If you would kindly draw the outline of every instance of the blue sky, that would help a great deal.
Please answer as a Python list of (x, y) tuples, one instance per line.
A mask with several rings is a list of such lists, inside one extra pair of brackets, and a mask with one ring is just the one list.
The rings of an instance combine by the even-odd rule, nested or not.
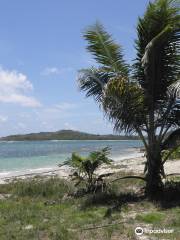
[(33, 0), (29, 1), (19, 0), (0, 0), (0, 110), (0, 136), (12, 134), (45, 131), (54, 131), (62, 129), (74, 129), (88, 132), (104, 134), (105, 133), (112, 133), (113, 129), (110, 123), (105, 120), (102, 113), (92, 99), (86, 99), (83, 93), (79, 92), (76, 81), (77, 75), (77, 71), (82, 68), (90, 66), (94, 63), (92, 58), (87, 52), (85, 48), (86, 44), (82, 37), (82, 33), (85, 28), (99, 20), (105, 27), (123, 47), (126, 60), (129, 62), (135, 57), (134, 40), (136, 37), (136, 29), (137, 17), (142, 15), (148, 2), (147, 0), (139, 0), (135, 1), (131, 0), (98, 0), (93, 0), (89, 1), (81, 0), (74, 1), (66, 0)]

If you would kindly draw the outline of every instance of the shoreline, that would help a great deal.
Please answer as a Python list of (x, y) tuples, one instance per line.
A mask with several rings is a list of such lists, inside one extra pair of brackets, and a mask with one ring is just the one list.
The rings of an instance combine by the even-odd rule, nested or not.
[[(65, 166), (63, 165), (63, 168), (58, 167), (59, 164), (64, 164), (63, 163), (65, 160), (57, 164), (43, 166), (41, 167), (35, 167), (24, 169), (17, 169), (0, 171), (0, 182), (2, 179), (6, 179), (20, 176), (29, 175), (33, 175), (38, 174), (36, 175), (42, 174), (48, 172), (58, 172), (58, 170), (62, 172), (63, 173), (64, 171), (64, 175), (67, 176), (67, 170), (69, 174), (68, 166)], [(110, 155), (110, 157), (113, 161), (112, 165), (117, 165), (115, 164), (120, 163), (129, 159), (135, 159), (143, 156), (143, 153), (139, 151), (141, 150), (138, 148), (136, 148), (132, 147), (134, 148), (129, 148), (129, 149), (128, 153), (123, 154), (119, 155), (115, 154), (116, 155)]]
[[(16, 179), (23, 179), (32, 178), (37, 176), (42, 177), (47, 177), (56, 176), (60, 178), (63, 178), (67, 179), (71, 173), (71, 168), (67, 166), (64, 165), (60, 167), (49, 167), (34, 169), (29, 170), (15, 171), (9, 172), (10, 176), (3, 176), (3, 172), (1, 173), (0, 178), (0, 184), (2, 184), (7, 183)], [(133, 172), (136, 174), (143, 174), (144, 168), (145, 157), (141, 156), (139, 157), (133, 157), (124, 159), (114, 160), (111, 166), (102, 166), (97, 172), (97, 174), (114, 173), (122, 171), (125, 172)], [(177, 160), (170, 160), (166, 162), (164, 166), (166, 175), (167, 174), (174, 174), (172, 173), (180, 174), (180, 159), (175, 159)]]

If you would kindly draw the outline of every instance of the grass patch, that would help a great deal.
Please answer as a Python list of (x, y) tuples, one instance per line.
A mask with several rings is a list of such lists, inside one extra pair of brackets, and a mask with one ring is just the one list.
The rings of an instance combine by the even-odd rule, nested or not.
[[(0, 200), (0, 240), (7, 240), (15, 239), (20, 240), (60, 240), (78, 240), (82, 239), (87, 240), (107, 240), (111, 239), (115, 240), (128, 239), (133, 240), (136, 238), (134, 230), (137, 225), (146, 224), (152, 224), (155, 226), (162, 226), (166, 228), (171, 228), (175, 229), (175, 233), (168, 235), (168, 239), (176, 239), (178, 235), (178, 228), (180, 224), (180, 208), (176, 207), (170, 208), (165, 210), (156, 204), (153, 203), (136, 195), (135, 191), (142, 187), (142, 182), (135, 179), (129, 179), (114, 183), (107, 193), (98, 194), (75, 198), (71, 194), (74, 190), (71, 184), (64, 180), (56, 178), (51, 178), (47, 179), (38, 177), (33, 179), (15, 181), (8, 184), (0, 185), (0, 194), (12, 194), (9, 198)], [(95, 228), (98, 226), (107, 226), (100, 228)], [(86, 229), (95, 227), (89, 231)], [(136, 189), (133, 191), (134, 185)]]
[(153, 213), (143, 214), (141, 215), (137, 215), (136, 219), (142, 221), (146, 223), (150, 223), (152, 224), (159, 223), (164, 219), (165, 215), (164, 213), (155, 212)]
[(10, 193), (20, 197), (24, 197), (26, 196), (35, 198), (39, 197), (46, 198), (61, 198), (63, 197), (65, 193), (69, 193), (73, 191), (73, 186), (68, 182), (62, 179), (56, 178), (45, 179), (41, 177), (36, 177), (38, 178), (22, 180), (15, 181), (9, 184), (5, 184), (0, 186), (0, 193)]

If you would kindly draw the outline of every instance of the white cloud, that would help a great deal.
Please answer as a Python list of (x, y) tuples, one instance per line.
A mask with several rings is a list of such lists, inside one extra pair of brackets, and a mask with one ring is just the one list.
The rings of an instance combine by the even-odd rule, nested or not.
[(5, 116), (0, 115), (0, 122), (2, 123), (7, 122), (8, 118), (9, 117)]
[(0, 102), (9, 103), (14, 103), (29, 107), (38, 107), (41, 105), (39, 101), (33, 97), (31, 96), (26, 96), (25, 93), (27, 91), (32, 91), (33, 87), (32, 83), (28, 80), (27, 76), (23, 74), (16, 71), (12, 71), (6, 70), (1, 67), (0, 68)]
[(55, 108), (59, 110), (68, 110), (76, 108), (78, 106), (76, 104), (65, 102), (61, 102), (63, 103), (57, 104), (56, 103)]
[(49, 68), (45, 68), (42, 72), (42, 75), (46, 75), (57, 74), (59, 73), (59, 69), (55, 67), (47, 67)]
[(70, 130), (77, 130), (77, 128), (73, 126), (73, 125), (68, 122), (65, 122), (64, 125), (63, 129)]
[(58, 75), (62, 74), (66, 72), (70, 72), (73, 71), (73, 68), (67, 67), (62, 68), (52, 67), (48, 67), (44, 69), (41, 73), (41, 75), (47, 76), (52, 75)]
[(51, 106), (43, 108), (41, 112), (49, 114), (59, 114), (57, 115), (61, 114), (62, 117), (62, 113), (64, 115), (68, 113), (71, 113), (72, 110), (77, 108), (77, 105), (73, 103), (65, 102), (61, 102), (61, 103)]

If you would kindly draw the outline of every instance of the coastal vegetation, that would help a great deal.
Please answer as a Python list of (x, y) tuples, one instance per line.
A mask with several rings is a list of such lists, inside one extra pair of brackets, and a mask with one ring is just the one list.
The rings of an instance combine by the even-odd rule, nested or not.
[(85, 185), (85, 188), (80, 189), (85, 193), (95, 193), (98, 191), (104, 192), (102, 191), (106, 190), (106, 184), (104, 180), (104, 178), (110, 175), (111, 174), (97, 174), (97, 170), (103, 165), (108, 165), (112, 163), (112, 161), (108, 156), (110, 153), (110, 148), (106, 147), (100, 150), (91, 152), (87, 157), (83, 157), (75, 153), (72, 154), (71, 158), (64, 163), (65, 164), (73, 168), (74, 170), (72, 175), (71, 176), (73, 181), (75, 181), (75, 186), (76, 186), (82, 183)]
[[(0, 185), (0, 236), (1, 240), (13, 239), (22, 240), (30, 240), (34, 239), (45, 240), (66, 240), (77, 239), (92, 240), (96, 239), (103, 240), (122, 240), (126, 239), (132, 240), (137, 239), (134, 230), (137, 226), (142, 226), (149, 229), (160, 229), (162, 228), (175, 230), (167, 237), (171, 240), (178, 239), (179, 235), (180, 214), (178, 206), (178, 194), (180, 194), (177, 190), (178, 182), (177, 182), (176, 191), (172, 192), (172, 187), (168, 189), (168, 184), (167, 184), (163, 202), (152, 202), (147, 200), (139, 190), (144, 186), (143, 181), (136, 179), (127, 179), (122, 182), (114, 182), (108, 192), (92, 194), (81, 197), (74, 197), (73, 193), (75, 190), (73, 185), (68, 181), (57, 178), (47, 178), (37, 177), (33, 179), (19, 180)], [(165, 239), (167, 234), (150, 234), (143, 234), (144, 239)], [(121, 172), (116, 174), (115, 178), (126, 176)], [(180, 181), (177, 177), (176, 181)]]
[(86, 133), (78, 131), (70, 130), (59, 130), (61, 131), (53, 132), (46, 132), (34, 133), (19, 135), (13, 135), (5, 137), (0, 138), (0, 141), (34, 141), (53, 140), (137, 140), (140, 138), (137, 136), (132, 136), (112, 135), (113, 134), (105, 135), (101, 135)]
[(180, 159), (180, 147), (175, 148), (177, 149), (173, 149), (173, 151), (169, 150), (165, 150), (163, 153), (163, 159), (167, 160)]
[[(149, 197), (154, 198), (161, 196), (164, 186), (162, 179), (165, 178), (164, 165), (165, 162), (162, 157), (162, 153), (170, 145), (171, 151), (175, 148), (180, 145), (180, 103), (179, 94), (180, 90), (179, 75), (179, 24), (180, 20), (178, 2), (169, 0), (158, 0), (149, 3), (144, 15), (138, 19), (137, 28), (137, 38), (135, 42), (136, 57), (132, 66), (128, 65), (124, 59), (122, 47), (116, 43), (100, 23), (91, 26), (84, 32), (84, 37), (87, 42), (87, 49), (93, 56), (97, 63), (95, 66), (87, 69), (82, 69), (79, 73), (78, 83), (81, 90), (86, 92), (86, 97), (93, 97), (103, 110), (104, 114), (114, 125), (115, 131), (119, 132), (123, 131), (128, 134), (137, 133), (143, 142), (146, 153), (146, 159), (144, 171), (146, 184), (146, 193)], [(172, 147), (171, 141), (175, 144)]]

